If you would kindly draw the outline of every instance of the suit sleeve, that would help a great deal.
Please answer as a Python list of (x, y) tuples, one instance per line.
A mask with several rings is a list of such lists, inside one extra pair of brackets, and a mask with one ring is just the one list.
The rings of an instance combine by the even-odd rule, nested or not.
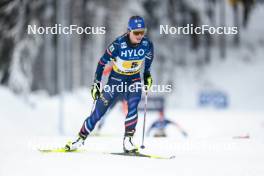
[(100, 59), (98, 63), (95, 75), (95, 82), (99, 82), (101, 81), (103, 72), (106, 64), (118, 55), (118, 44), (115, 40), (113, 43), (109, 45), (102, 57)]
[(149, 49), (145, 57), (145, 63), (144, 74), (148, 74), (146, 73), (150, 74), (150, 69), (154, 56), (154, 49), (153, 44), (154, 43), (150, 42)]

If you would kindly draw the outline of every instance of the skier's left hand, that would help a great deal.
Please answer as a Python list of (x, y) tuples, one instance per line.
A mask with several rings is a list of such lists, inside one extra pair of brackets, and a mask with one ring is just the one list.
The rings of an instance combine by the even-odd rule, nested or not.
[(144, 80), (145, 90), (149, 90), (152, 85), (153, 80), (151, 76), (150, 72), (146, 72), (148, 73), (144, 73)]
[(101, 85), (98, 81), (98, 83), (94, 83), (94, 86), (93, 84), (91, 91), (92, 97), (95, 101), (96, 100), (101, 96), (100, 87), (101, 89)]

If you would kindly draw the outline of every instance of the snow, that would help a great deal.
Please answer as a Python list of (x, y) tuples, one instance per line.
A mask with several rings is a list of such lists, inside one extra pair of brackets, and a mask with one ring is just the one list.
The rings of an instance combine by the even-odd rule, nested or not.
[[(175, 175), (239, 175), (246, 176), (257, 175), (263, 175), (263, 145), (254, 140), (239, 140), (235, 141), (231, 139), (219, 140), (178, 141), (177, 142), (170, 139), (148, 140), (148, 147), (159, 151), (165, 148), (167, 151), (162, 153), (170, 153), (175, 152), (176, 158), (172, 160), (162, 160), (142, 158), (134, 158), (102, 154), (94, 151), (83, 153), (51, 154), (43, 154), (33, 150), (29, 147), (27, 141), (35, 139), (17, 140), (15, 145), (4, 145), (9, 143), (10, 139), (4, 138), (4, 142), (1, 151), (5, 153), (5, 158), (1, 157), (1, 175), (53, 175), (57, 174), (66, 175), (92, 174), (101, 175), (113, 174), (118, 175), (140, 175), (144, 174), (153, 175)], [(116, 151), (120, 150), (120, 144), (121, 140), (116, 138), (90, 138), (87, 142), (87, 148), (97, 146), (99, 151)], [(63, 143), (63, 139), (59, 138), (50, 140), (50, 138), (42, 138), (40, 142), (45, 143), (54, 141)], [(252, 150), (252, 145), (255, 148)]]
[[(158, 155), (167, 156), (176, 155), (175, 159), (165, 160), (133, 157), (115, 156), (103, 152), (122, 152), (122, 140), (124, 129), (124, 117), (119, 103), (108, 115), (100, 136), (89, 136), (84, 147), (89, 151), (82, 153), (54, 153), (44, 154), (39, 152), (37, 148), (48, 148), (64, 146), (67, 141), (75, 138), (84, 120), (90, 113), (92, 106), (92, 100), (90, 94), (90, 90), (85, 88), (77, 90), (72, 93), (64, 92), (61, 97), (57, 96), (50, 97), (44, 92), (37, 92), (23, 96), (18, 96), (5, 87), (0, 87), (0, 176), (43, 175), (62, 175), (66, 176), (81, 175), (149, 175), (156, 176), (160, 175), (199, 176), (264, 176), (264, 170), (264, 92), (264, 86), (263, 37), (262, 33), (264, 25), (260, 21), (264, 14), (263, 6), (258, 6), (253, 12), (248, 29), (241, 30), (241, 44), (239, 48), (228, 47), (226, 61), (222, 61), (216, 48), (212, 48), (212, 57), (214, 61), (201, 69), (193, 66), (175, 68), (175, 75), (169, 74), (176, 83), (173, 93), (166, 96), (166, 102), (165, 117), (178, 123), (188, 134), (188, 138), (184, 138), (176, 128), (171, 125), (167, 130), (168, 138), (158, 138), (146, 137), (145, 143), (146, 147), (142, 152)], [(228, 93), (230, 100), (230, 105), (227, 109), (201, 108), (197, 106), (199, 90), (211, 89), (222, 90)], [(137, 144), (141, 144), (143, 114), (140, 112), (135, 139)], [(159, 117), (157, 113), (147, 112), (147, 128)], [(62, 101), (63, 117), (59, 118), (60, 99)], [(161, 53), (167, 51), (161, 46), (157, 53)], [(165, 12), (157, 11), (157, 13), (163, 14)], [(188, 63), (193, 60), (190, 56)], [(121, 18), (127, 19), (127, 15)], [(132, 6), (135, 2), (130, 2)], [(130, 9), (131, 14), (134, 9)], [(63, 129), (59, 130), (61, 125)]]
[[(83, 89), (77, 91), (73, 94), (64, 93), (65, 135), (60, 135), (58, 130), (58, 111), (59, 97), (50, 97), (41, 93), (37, 93), (30, 96), (26, 103), (22, 97), (18, 97), (8, 89), (0, 87), (0, 134), (1, 138), (0, 153), (0, 175), (6, 176), (27, 175), (79, 175), (83, 174), (92, 175), (141, 175), (145, 174), (150, 175), (201, 175), (206, 176), (217, 175), (262, 176), (264, 172), (263, 164), (264, 160), (264, 126), (263, 111), (230, 111), (226, 110), (218, 111), (211, 109), (182, 110), (168, 109), (166, 113), (168, 117), (181, 125), (189, 134), (188, 138), (183, 138), (177, 130), (172, 127), (168, 128), (169, 138), (157, 138), (147, 137), (145, 141), (146, 148), (141, 152), (166, 156), (176, 155), (175, 159), (167, 160), (119, 156), (107, 154), (103, 152), (122, 152), (123, 118), (119, 103), (109, 114), (101, 136), (91, 136), (87, 139), (84, 148), (89, 151), (82, 153), (41, 153), (36, 150), (40, 148), (62, 147), (68, 140), (73, 139), (78, 131), (83, 120), (90, 112), (91, 104), (89, 90)], [(139, 114), (140, 120), (135, 138), (137, 144), (141, 145), (142, 113)], [(158, 117), (156, 113), (147, 113), (147, 126)]]

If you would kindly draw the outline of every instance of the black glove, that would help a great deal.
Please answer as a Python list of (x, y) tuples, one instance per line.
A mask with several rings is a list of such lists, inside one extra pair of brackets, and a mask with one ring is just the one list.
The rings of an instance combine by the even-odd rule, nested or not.
[(152, 85), (153, 80), (152, 79), (150, 72), (146, 72), (145, 74), (144, 72), (144, 80), (145, 90), (149, 90)]
[(91, 92), (93, 99), (96, 100), (101, 96), (101, 94), (100, 90), (101, 86), (100, 82), (95, 82), (92, 87)]

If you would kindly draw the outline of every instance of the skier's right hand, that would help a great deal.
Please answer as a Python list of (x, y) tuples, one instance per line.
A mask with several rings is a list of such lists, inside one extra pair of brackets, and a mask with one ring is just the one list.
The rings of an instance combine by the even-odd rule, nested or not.
[(100, 82), (95, 83), (97, 82), (95, 82), (92, 87), (91, 91), (92, 97), (95, 101), (96, 100), (101, 96), (100, 87), (101, 86)]
[(151, 75), (150, 72), (146, 72), (145, 74), (144, 72), (144, 80), (145, 90), (149, 90), (152, 85), (153, 80)]

